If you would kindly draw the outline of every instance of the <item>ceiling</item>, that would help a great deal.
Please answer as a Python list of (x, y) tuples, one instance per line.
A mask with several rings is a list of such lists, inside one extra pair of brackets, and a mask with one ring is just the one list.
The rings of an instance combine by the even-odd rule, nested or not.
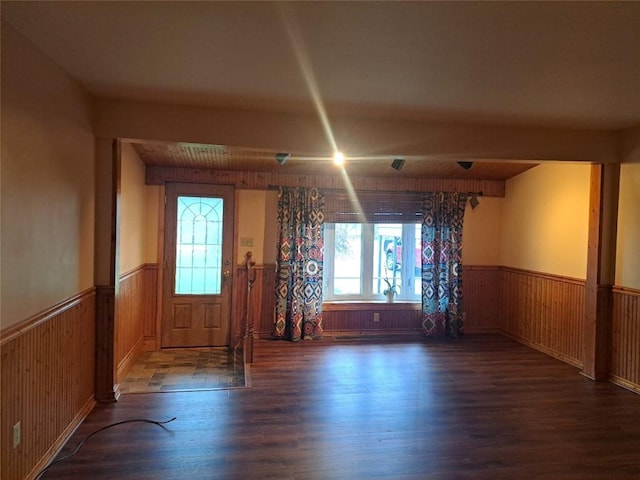
[[(132, 143), (140, 159), (147, 165), (165, 167), (204, 168), (227, 171), (232, 170), (286, 174), (299, 174), (324, 175), (333, 171), (330, 158), (297, 156), (292, 154), (282, 165), (276, 159), (278, 152), (225, 146), (182, 143), (146, 143)], [(384, 177), (391, 175), (395, 178), (412, 178), (421, 177), (445, 179), (506, 180), (535, 166), (537, 164), (524, 162), (473, 162), (470, 168), (465, 168), (455, 161), (432, 159), (425, 161), (418, 159), (407, 158), (400, 170), (396, 170), (391, 166), (394, 159), (390, 157), (370, 157), (363, 159), (347, 159), (344, 167), (350, 177), (357, 176)]]
[[(488, 125), (511, 125), (614, 130), (640, 125), (640, 2), (112, 2), (1, 2), (2, 16), (95, 96), (283, 112), (315, 112), (314, 98), (321, 101), (330, 117), (337, 114)], [(215, 168), (234, 158), (234, 164), (275, 169), (274, 152), (256, 152), (252, 145), (212, 147), (198, 158), (191, 149), (169, 144), (140, 144), (135, 147), (147, 164), (188, 164), (206, 161)], [(467, 172), (452, 162), (421, 162), (421, 169), (407, 161), (405, 175), (439, 175), (443, 178), (466, 177), (508, 178), (532, 165), (477, 163)], [(386, 174), (390, 162), (354, 165), (364, 172)], [(294, 156), (285, 167), (294, 173), (313, 168), (312, 162), (296, 162)]]

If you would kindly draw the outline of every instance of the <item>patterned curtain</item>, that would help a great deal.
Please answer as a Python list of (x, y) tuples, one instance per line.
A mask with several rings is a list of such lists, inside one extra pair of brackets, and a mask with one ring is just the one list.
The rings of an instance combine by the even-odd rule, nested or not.
[(322, 337), (322, 296), (324, 197), (316, 188), (296, 188), (282, 187), (279, 192), (278, 213), (279, 232), (276, 287), (276, 312), (274, 338), (290, 338), (293, 342), (301, 339), (318, 338)]
[(422, 329), (426, 336), (440, 336), (457, 337), (463, 333), (462, 262), (461, 264), (462, 248), (463, 218), (467, 197), (467, 193), (451, 193), (437, 192), (427, 194), (423, 202), (422, 245)]

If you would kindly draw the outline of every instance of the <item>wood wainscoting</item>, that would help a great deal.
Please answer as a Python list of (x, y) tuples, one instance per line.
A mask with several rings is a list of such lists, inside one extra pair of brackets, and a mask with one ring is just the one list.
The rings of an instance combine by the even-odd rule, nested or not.
[(465, 333), (499, 332), (513, 339), (577, 367), (582, 368), (583, 319), (585, 308), (585, 281), (566, 277), (501, 266), (464, 266)]
[(144, 350), (153, 350), (157, 349), (156, 332), (157, 275), (158, 268), (156, 264), (143, 264), (135, 269), (120, 276), (116, 302), (115, 343), (115, 360), (117, 367), (116, 380), (117, 384), (124, 378), (138, 355)]
[[(275, 300), (275, 264), (262, 264), (253, 266), (256, 276), (251, 293), (251, 307), (254, 336), (269, 337), (273, 332)], [(237, 265), (234, 286), (234, 319), (232, 323), (232, 344), (234, 344), (244, 335), (245, 317), (247, 302), (247, 292), (248, 288), (246, 267), (242, 265)]]
[[(323, 304), (323, 327), (325, 331), (332, 333), (382, 332), (386, 333), (403, 332), (418, 332), (420, 328), (419, 304), (401, 303), (388, 304), (380, 302), (372, 303), (349, 303), (339, 302), (334, 304), (328, 303)], [(262, 338), (268, 338), (272, 336), (274, 324), (276, 264), (255, 265), (256, 278), (251, 294), (251, 311), (253, 315), (254, 336)], [(244, 332), (244, 327), (247, 297), (247, 272), (244, 265), (237, 265), (234, 286), (234, 306), (233, 339), (237, 342)], [(374, 313), (379, 313), (381, 321), (373, 322)]]
[(610, 376), (612, 382), (640, 394), (640, 290), (625, 288), (616, 286), (613, 290), (612, 327), (611, 337), (612, 347), (612, 356)]
[[(583, 365), (583, 323), (585, 308), (586, 281), (567, 277), (500, 266), (471, 266), (464, 267), (465, 333), (470, 334), (497, 332), (579, 368)], [(408, 333), (420, 331), (420, 304), (347, 303), (327, 303), (323, 305), (323, 326), (327, 333)], [(613, 291), (611, 381), (640, 394), (640, 290), (617, 287)], [(270, 337), (273, 326), (275, 265), (258, 265), (256, 269), (256, 280), (252, 295), (252, 307), (254, 314), (254, 334), (261, 337)], [(234, 287), (237, 292), (235, 308), (240, 336), (244, 320), (243, 314), (246, 303), (246, 269), (238, 265)], [(374, 313), (379, 313), (380, 321), (374, 322)]]
[(501, 293), (497, 318), (500, 328), (507, 336), (579, 368), (583, 366), (583, 323), (585, 308), (585, 281), (556, 275), (546, 274), (519, 269), (501, 267)]
[(464, 332), (469, 334), (484, 333), (495, 333), (499, 330), (500, 324), (498, 320), (502, 273), (500, 267), (494, 266), (464, 266), (463, 273), (464, 309), (465, 313)]
[[(3, 332), (0, 342), (1, 367), (0, 392), (1, 403), (0, 456), (3, 480), (20, 480), (33, 477), (54, 455), (94, 406), (95, 377), (95, 289), (89, 289)], [(21, 442), (13, 449), (12, 428), (20, 421)]]
[(69, 453), (86, 434), (114, 422), (142, 416), (162, 420), (179, 417), (165, 429), (142, 425), (112, 429), (87, 441), (76, 458), (52, 468), (50, 478), (71, 480), (120, 479), (196, 480), (215, 479), (346, 479), (531, 480), (638, 480), (639, 399), (612, 384), (594, 385), (576, 373), (574, 368), (498, 335), (470, 335), (460, 341), (423, 343), (419, 337), (399, 342), (384, 339), (372, 347), (367, 339), (324, 342), (304, 341), (296, 343), (256, 340), (252, 388), (149, 395), (123, 395), (117, 408), (96, 408), (60, 454)]
[(393, 303), (377, 302), (329, 302), (323, 304), (323, 329), (328, 334), (378, 334), (413, 333), (418, 334), (421, 330), (421, 303), (414, 303), (397, 301)]

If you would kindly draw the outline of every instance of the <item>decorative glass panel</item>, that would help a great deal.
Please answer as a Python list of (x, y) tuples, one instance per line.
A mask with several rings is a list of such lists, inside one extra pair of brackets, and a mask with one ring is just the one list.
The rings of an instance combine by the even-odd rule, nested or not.
[(223, 204), (223, 199), (216, 198), (179, 196), (177, 200), (177, 227), (175, 293), (180, 294), (208, 295), (221, 293), (222, 279)]

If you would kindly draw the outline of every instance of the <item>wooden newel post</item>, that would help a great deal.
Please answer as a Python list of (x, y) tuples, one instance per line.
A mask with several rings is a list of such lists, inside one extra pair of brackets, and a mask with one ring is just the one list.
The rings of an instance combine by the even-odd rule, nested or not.
[(247, 292), (245, 314), (245, 323), (244, 344), (243, 351), (245, 364), (253, 363), (253, 346), (254, 326), (252, 310), (252, 291), (255, 281), (256, 275), (254, 267), (255, 263), (252, 259), (252, 252), (247, 252), (245, 256), (245, 265), (247, 272)]

